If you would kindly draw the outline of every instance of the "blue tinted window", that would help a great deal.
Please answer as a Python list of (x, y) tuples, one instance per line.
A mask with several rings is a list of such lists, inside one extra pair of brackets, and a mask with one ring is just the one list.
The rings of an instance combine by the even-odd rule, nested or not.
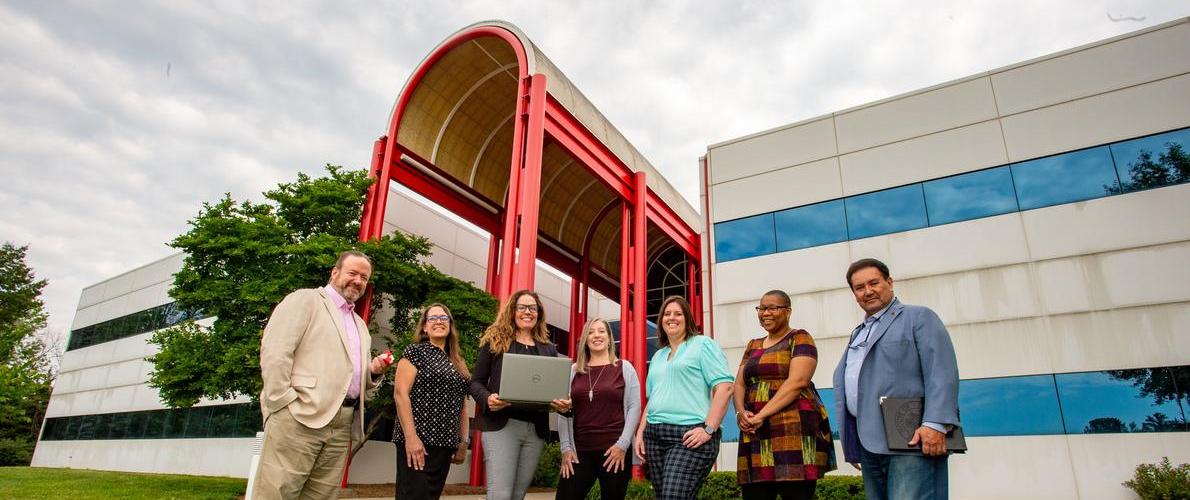
[(822, 203), (775, 212), (776, 242), (777, 251), (787, 251), (844, 241), (847, 239), (846, 223), (843, 200), (835, 200)]
[(1028, 376), (988, 379), (965, 380), (960, 383), (959, 399), (960, 417), (965, 434), (970, 436), (1032, 435), (1063, 434), (1064, 429), (1053, 376), (1049, 375)]
[(1012, 212), (1018, 210), (1010, 170), (1005, 166), (926, 182), (923, 185), (930, 225), (937, 225)]
[(1110, 145), (1116, 168), (1122, 182), (1121, 191), (1126, 192), (1185, 182), (1190, 181), (1190, 151), (1186, 151), (1190, 144), (1190, 128), (1122, 142)]
[(840, 439), (839, 432), (843, 423), (836, 413), (834, 394), (833, 389), (817, 389), (823, 404), (828, 412), (828, 419), (831, 427), (833, 438), (837, 440)]
[(1163, 368), (1120, 370), (1054, 375), (1061, 400), (1067, 433), (1157, 432), (1186, 430), (1186, 424), (1177, 398), (1179, 393), (1171, 377), (1171, 370)]
[(772, 213), (771, 213), (715, 224), (716, 256), (718, 262), (722, 262), (756, 256), (775, 253), (775, 245)]
[(727, 412), (720, 426), (722, 433), (721, 440), (724, 442), (739, 442), (740, 432), (738, 426), (736, 414), (733, 404), (729, 403), (728, 405)]
[(1109, 150), (1106, 145), (1010, 165), (1018, 197), (1020, 209), (1024, 210), (1078, 201), (1105, 196), (1118, 190), (1118, 180)]
[(851, 239), (856, 239), (925, 227), (927, 226), (927, 218), (921, 184), (907, 186), (846, 198), (845, 203), (849, 235)]

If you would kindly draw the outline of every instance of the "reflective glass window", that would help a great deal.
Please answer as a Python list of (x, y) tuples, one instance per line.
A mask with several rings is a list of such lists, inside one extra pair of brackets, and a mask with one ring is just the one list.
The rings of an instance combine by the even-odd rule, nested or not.
[(930, 225), (938, 225), (1013, 212), (1018, 209), (1010, 169), (1006, 166), (925, 182), (923, 186)]
[(716, 257), (718, 262), (722, 262), (775, 253), (775, 239), (772, 213), (759, 215), (715, 224)]
[(110, 430), (108, 435), (108, 439), (126, 439), (130, 418), (130, 413), (123, 412), (121, 413), (112, 414), (110, 418)]
[(41, 440), (52, 440), (55, 432), (55, 427), (59, 420), (55, 418), (48, 418), (44, 420), (42, 431)]
[(149, 412), (145, 411), (139, 411), (129, 413), (129, 422), (126, 434), (126, 439), (139, 439), (144, 438), (146, 424), (147, 424), (149, 416)]
[(188, 414), (185, 436), (188, 438), (203, 438), (207, 437), (209, 425), (211, 421), (213, 407), (193, 407), (185, 410)]
[(96, 423), (98, 418), (98, 415), (85, 415), (81, 417), (78, 429), (78, 435), (77, 439), (84, 440), (94, 439)]
[(261, 413), (257, 405), (246, 404), (244, 411), (237, 412), (237, 418), (236, 435), (244, 437), (252, 437), (258, 432), (263, 430), (263, 426)]
[(987, 379), (964, 380), (960, 382), (959, 399), (960, 418), (965, 435), (972, 436), (1045, 435), (1065, 433), (1053, 375), (1040, 375)]
[(724, 442), (738, 442), (740, 438), (740, 432), (738, 425), (735, 409), (733, 404), (729, 403), (726, 414), (720, 426), (722, 433), (721, 440)]
[(1105, 196), (1118, 190), (1118, 178), (1107, 146), (1101, 146), (1019, 163), (1012, 164), (1011, 168), (1020, 208), (1024, 210), (1078, 201)]
[(826, 202), (775, 212), (776, 251), (787, 251), (845, 241), (847, 237), (846, 219), (843, 200), (835, 200)]
[(920, 228), (927, 226), (927, 217), (921, 183), (846, 198), (845, 203), (848, 232), (851, 239), (857, 239)]
[(167, 416), (166, 420), (165, 431), (162, 437), (168, 439), (186, 438), (186, 424), (188, 413), (185, 409), (181, 410), (175, 409), (173, 410), (165, 410)]
[(1171, 376), (1171, 370), (1164, 368), (1136, 369), (1063, 374), (1054, 375), (1061, 400), (1067, 433), (1161, 432), (1186, 430), (1186, 424), (1178, 401), (1179, 393)]
[(223, 405), (212, 407), (212, 413), (207, 435), (210, 437), (235, 437), (236, 423), (237, 412), (244, 406), (239, 404)]
[(1110, 148), (1121, 183), (1120, 192), (1135, 191), (1190, 181), (1190, 128), (1111, 144)]
[(66, 431), (64, 432), (63, 439), (70, 440), (78, 439), (78, 433), (82, 423), (83, 418), (80, 416), (72, 416), (67, 418), (66, 426)]
[(833, 438), (836, 440), (840, 439), (839, 435), (839, 431), (842, 425), (842, 420), (836, 414), (835, 402), (833, 389), (818, 389), (819, 396), (828, 412), (828, 417), (831, 427)]

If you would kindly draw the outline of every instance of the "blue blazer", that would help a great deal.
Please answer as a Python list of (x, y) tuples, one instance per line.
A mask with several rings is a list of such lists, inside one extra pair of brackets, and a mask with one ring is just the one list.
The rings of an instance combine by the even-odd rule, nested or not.
[[(888, 449), (879, 402), (881, 397), (924, 397), (923, 421), (960, 426), (958, 414), (958, 374), (956, 356), (948, 333), (939, 317), (930, 308), (903, 304), (895, 298), (870, 336), (857, 388), (844, 387), (847, 357), (853, 349), (845, 348), (843, 356), (834, 373), (836, 414), (842, 416), (840, 433), (846, 462), (859, 462), (862, 454), (860, 446), (872, 453), (887, 454), (917, 454), (913, 452), (893, 452)], [(852, 417), (846, 408), (846, 391), (857, 390), (857, 415)], [(862, 324), (851, 333), (849, 344), (862, 329)]]

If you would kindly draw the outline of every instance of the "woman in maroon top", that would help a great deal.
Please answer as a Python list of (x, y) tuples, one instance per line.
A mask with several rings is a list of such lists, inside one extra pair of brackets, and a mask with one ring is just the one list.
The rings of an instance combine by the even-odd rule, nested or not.
[(559, 414), (558, 427), (562, 453), (560, 476), (556, 499), (585, 499), (595, 480), (599, 481), (602, 499), (624, 499), (631, 476), (631, 464), (626, 452), (632, 448), (632, 439), (640, 417), (640, 385), (635, 369), (627, 360), (617, 360), (608, 323), (601, 319), (592, 319), (584, 329), (578, 344), (579, 348), (571, 373), (571, 391), (572, 411), (567, 415)]

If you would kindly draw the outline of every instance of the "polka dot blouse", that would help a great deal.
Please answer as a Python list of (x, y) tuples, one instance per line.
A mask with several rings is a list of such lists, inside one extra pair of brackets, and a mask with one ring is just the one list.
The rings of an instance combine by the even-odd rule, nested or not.
[[(414, 426), (418, 436), (427, 447), (456, 447), (460, 441), (459, 430), (459, 418), (467, 392), (469, 381), (457, 372), (444, 351), (428, 342), (407, 345), (402, 355), (418, 370), (410, 394)], [(398, 423), (394, 429), (393, 442), (404, 443), (403, 427)]]

